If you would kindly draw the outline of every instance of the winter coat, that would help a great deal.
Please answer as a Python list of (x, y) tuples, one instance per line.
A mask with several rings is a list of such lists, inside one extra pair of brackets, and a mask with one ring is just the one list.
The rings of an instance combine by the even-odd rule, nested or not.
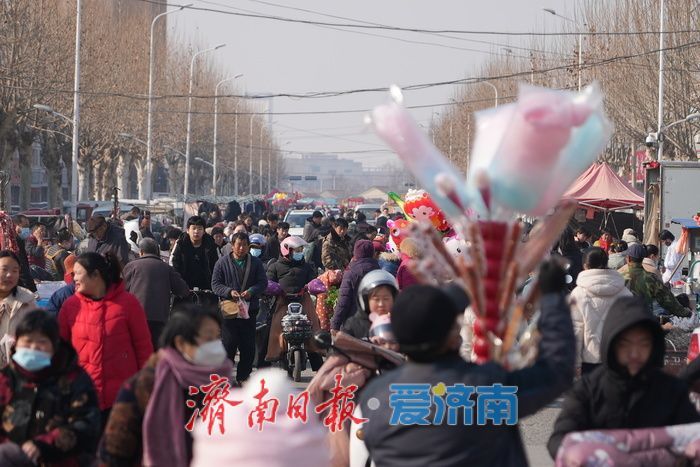
[(194, 248), (187, 232), (184, 232), (177, 241), (170, 256), (170, 263), (185, 281), (191, 290), (197, 287), (202, 290), (210, 290), (212, 287), (211, 283), (214, 267), (219, 258), (216, 245), (212, 236), (204, 234), (200, 247)]
[(369, 314), (358, 307), (357, 311), (342, 324), (340, 331), (341, 331), (355, 338), (368, 340), (369, 336), (369, 331), (372, 323), (369, 318)]
[(75, 293), (75, 284), (72, 282), (55, 291), (50, 298), (48, 306), (44, 307), (45, 310), (50, 312), (54, 314), (54, 316), (58, 314), (64, 302), (69, 298)]
[[(395, 408), (383, 401), (378, 408), (373, 403), (371, 411), (367, 405), (372, 399), (389, 402), (392, 384), (426, 385), (425, 397), (430, 400), (429, 388), (440, 382), (449, 387), (458, 384), (468, 386), (490, 386), (498, 383), (507, 386), (517, 386), (517, 417), (521, 418), (535, 413), (557, 397), (570, 386), (574, 371), (574, 338), (569, 309), (562, 294), (547, 294), (542, 297), (539, 327), (542, 338), (538, 345), (537, 359), (533, 365), (519, 370), (509, 371), (494, 362), (478, 365), (464, 361), (457, 353), (449, 354), (429, 363), (408, 362), (373, 379), (360, 393), (359, 404), (363, 416), (370, 420), (363, 425), (364, 441), (376, 466), (391, 467), (414, 467), (433, 466), (450, 467), (473, 466), (526, 466), (527, 460), (518, 426), (486, 424), (478, 425), (476, 419), (478, 410), (475, 403), (472, 413), (474, 418), (465, 422), (460, 415), (456, 424), (448, 425), (448, 415), (434, 425), (436, 404), (432, 404), (425, 420), (432, 426), (412, 426), (392, 425), (390, 421), (394, 410), (400, 410), (400, 403)], [(419, 419), (421, 411), (406, 398), (406, 413), (419, 414), (415, 419)], [(412, 397), (413, 402), (423, 400), (419, 395)], [(464, 413), (462, 409), (457, 409), (458, 414)]]
[(691, 311), (680, 304), (670, 290), (662, 284), (656, 275), (646, 272), (643, 268), (641, 264), (633, 263), (629, 263), (627, 271), (623, 275), (627, 288), (635, 295), (644, 299), (650, 312), (652, 311), (655, 300), (663, 309), (672, 314), (679, 317), (687, 317), (691, 316)]
[(77, 351), (80, 365), (84, 368), (94, 381), (102, 411), (111, 407), (122, 384), (126, 379), (141, 369), (153, 350), (150, 333), (143, 308), (136, 297), (125, 290), (124, 283), (120, 282), (110, 286), (105, 296), (100, 300), (95, 300), (77, 292), (64, 303), (58, 317), (61, 337), (72, 344)]
[(618, 298), (633, 295), (625, 286), (624, 279), (617, 271), (609, 269), (592, 269), (583, 271), (578, 275), (577, 284), (570, 296), (570, 303), (577, 345), (576, 350), (577, 367), (582, 363), (600, 363), (600, 346), (604, 321), (610, 311), (614, 312), (613, 305)]
[(131, 249), (126, 239), (126, 235), (124, 229), (112, 223), (108, 222), (108, 228), (103, 239), (99, 240), (91, 236), (81, 242), (76, 253), (78, 255), (88, 252), (95, 252), (104, 256), (107, 252), (112, 252), (118, 257), (123, 267), (129, 262)]
[[(212, 289), (214, 293), (222, 299), (231, 299), (231, 291), (245, 292), (241, 289), (245, 272), (245, 268), (238, 267), (234, 262), (232, 255), (229, 254), (220, 258), (215, 264), (212, 279)], [(267, 279), (262, 262), (258, 259), (248, 254), (245, 261), (251, 261), (251, 267), (248, 279), (246, 285), (251, 294), (249, 305), (249, 310), (251, 317), (256, 317), (259, 309), (259, 298), (265, 291), (267, 287)]]
[(295, 261), (283, 257), (269, 266), (267, 272), (267, 278), (272, 281), (279, 283), (286, 294), (297, 294), (311, 281), (316, 278), (317, 274), (313, 267), (304, 261)]
[(402, 259), (397, 271), (396, 276), (400, 291), (410, 286), (415, 285), (419, 283), (418, 279), (414, 276), (409, 267), (409, 262), (413, 260), (407, 257)]
[(398, 269), (400, 265), (400, 260), (398, 256), (393, 253), (385, 252), (380, 254), (378, 261), (380, 268), (390, 273), (396, 277), (398, 272)]
[(320, 225), (321, 224), (317, 225), (312, 221), (312, 217), (308, 217), (305, 222), (303, 233), (303, 239), (308, 243), (312, 243), (316, 241), (319, 237), (320, 233)]
[[(603, 326), (601, 348), (602, 365), (582, 377), (575, 385), (571, 393), (567, 395), (548, 443), (548, 449), (553, 459), (563, 439), (568, 433), (588, 430), (656, 427), (696, 422), (700, 420), (700, 415), (690, 403), (687, 386), (685, 382), (663, 371), (665, 348), (664, 334), (657, 319), (645, 309), (626, 307), (618, 312), (610, 312)], [(615, 340), (626, 330), (637, 325), (649, 326), (653, 337), (653, 348), (647, 365), (633, 377), (617, 363), (615, 355)]]
[(608, 264), (608, 269), (618, 270), (626, 264), (626, 260), (627, 256), (626, 251), (621, 253), (614, 253), (609, 255)]
[(20, 262), (20, 272), (19, 285), (32, 292), (36, 292), (37, 290), (36, 285), (32, 276), (25, 247), (25, 241), (16, 235), (16, 239), (18, 247), (18, 251), (16, 252)]
[(359, 240), (355, 246), (353, 259), (344, 273), (339, 292), (338, 299), (331, 322), (331, 329), (339, 330), (341, 326), (348, 318), (354, 314), (357, 308), (357, 289), (362, 278), (369, 272), (380, 268), (376, 259), (374, 259), (374, 248), (372, 244), (369, 240)]
[(93, 382), (85, 371), (78, 366), (75, 352), (70, 345), (61, 342), (53, 357), (51, 366), (37, 372), (28, 372), (13, 362), (0, 371), (0, 410), (3, 422), (0, 428), (0, 442), (13, 442), (21, 446), (26, 441), (34, 441), (40, 452), (40, 465), (52, 466), (77, 465), (79, 455), (93, 455), (97, 444), (100, 427), (100, 414)]
[(276, 233), (271, 236), (266, 245), (263, 255), (266, 259), (277, 259), (281, 256), (280, 245), (280, 240)]
[(38, 243), (38, 240), (33, 236), (29, 236), (26, 241), (26, 248), (28, 261), (30, 266), (32, 265), (37, 266), (43, 269), (46, 269), (45, 251), (44, 247)]
[(325, 269), (334, 270), (344, 270), (350, 262), (351, 258), (350, 249), (350, 237), (346, 235), (342, 238), (331, 228), (331, 232), (327, 236), (323, 238), (322, 247), (322, 264)]
[[(657, 276), (660, 281), (662, 276), (655, 262), (649, 258), (644, 258), (642, 262), (642, 266), (644, 270)], [(629, 265), (626, 264), (617, 270), (624, 276), (629, 269)]]
[[(7, 335), (14, 337), (16, 327), (26, 313), (36, 307), (35, 294), (22, 287), (18, 286), (15, 292), (10, 293), (4, 300), (0, 301), (0, 311), (3, 311), (0, 315), (0, 339)], [(4, 345), (0, 345), (0, 367), (9, 362), (9, 355), (6, 354), (6, 349)]]
[(159, 256), (151, 255), (145, 255), (129, 263), (123, 270), (123, 276), (126, 290), (136, 296), (146, 313), (147, 320), (157, 322), (165, 323), (168, 319), (170, 311), (170, 303), (171, 293), (177, 297), (182, 298), (187, 297), (189, 293), (189, 288), (187, 284), (173, 267), (162, 261)]
[(64, 262), (66, 257), (71, 253), (58, 244), (57, 244), (48, 248), (45, 253), (45, 260), (46, 258), (45, 269), (52, 275), (56, 281), (63, 281), (65, 273)]

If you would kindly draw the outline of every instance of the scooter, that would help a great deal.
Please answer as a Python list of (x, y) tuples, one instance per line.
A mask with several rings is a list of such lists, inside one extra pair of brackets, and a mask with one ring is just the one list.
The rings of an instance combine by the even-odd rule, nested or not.
[(306, 369), (307, 355), (305, 344), (312, 337), (312, 325), (303, 310), (302, 304), (297, 302), (288, 303), (287, 309), (287, 313), (282, 319), (282, 334), (286, 344), (286, 355), (282, 358), (283, 364), (288, 374), (296, 382), (301, 381), (301, 373)]

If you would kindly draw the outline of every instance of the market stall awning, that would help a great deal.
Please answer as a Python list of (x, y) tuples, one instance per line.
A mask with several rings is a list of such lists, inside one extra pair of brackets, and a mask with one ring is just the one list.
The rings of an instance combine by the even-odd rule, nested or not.
[(626, 209), (641, 209), (644, 205), (644, 198), (642, 194), (632, 188), (619, 177), (607, 163), (593, 165), (576, 180), (564, 195), (565, 198), (571, 198), (577, 200), (581, 205), (596, 209), (608, 211)]

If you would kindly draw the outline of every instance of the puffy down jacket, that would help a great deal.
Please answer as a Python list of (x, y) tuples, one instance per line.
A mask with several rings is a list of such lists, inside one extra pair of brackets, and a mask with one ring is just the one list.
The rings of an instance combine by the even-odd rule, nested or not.
[(100, 409), (104, 410), (111, 407), (123, 382), (142, 368), (153, 351), (150, 333), (143, 308), (136, 297), (125, 290), (123, 281), (109, 287), (106, 295), (100, 300), (94, 300), (78, 292), (65, 301), (59, 314), (60, 336), (71, 343), (77, 352), (79, 365), (92, 377), (98, 396)]

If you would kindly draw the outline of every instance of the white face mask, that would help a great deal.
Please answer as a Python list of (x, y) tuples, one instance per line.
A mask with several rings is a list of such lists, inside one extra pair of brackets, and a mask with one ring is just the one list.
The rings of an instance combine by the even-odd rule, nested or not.
[(196, 349), (194, 357), (191, 361), (194, 365), (209, 367), (218, 367), (223, 364), (227, 357), (227, 353), (221, 340), (214, 340), (201, 345)]

